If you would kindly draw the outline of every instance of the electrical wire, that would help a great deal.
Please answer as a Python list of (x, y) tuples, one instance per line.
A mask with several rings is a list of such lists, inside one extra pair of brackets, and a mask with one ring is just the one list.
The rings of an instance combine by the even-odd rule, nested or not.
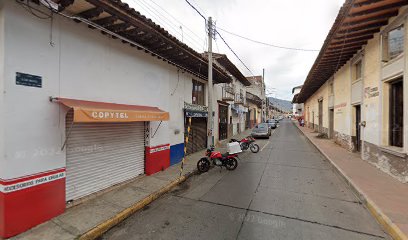
[(204, 20), (205, 21), (207, 21), (206, 17), (193, 5), (187, 0), (184, 1), (188, 3), (187, 4), (197, 12)]
[(235, 56), (241, 63), (252, 75), (253, 76), (255, 75), (250, 69), (237, 54), (226, 41), (220, 33), (216, 30), (215, 30), (218, 35), (224, 43)]
[(182, 22), (175, 17), (165, 9), (154, 1), (152, 0), (150, 1), (157, 6), (164, 12), (168, 15), (184, 28), (186, 29), (194, 35), (195, 35), (197, 39), (198, 39), (202, 42), (203, 42), (205, 38), (203, 38), (201, 37), (192, 30)]
[[(156, 21), (163, 25), (167, 26), (174, 30), (175, 33), (180, 33), (180, 29), (178, 25), (174, 24), (169, 18), (160, 13), (157, 8), (156, 8), (148, 3), (148, 2), (144, 0), (139, 0), (137, 3), (136, 0), (133, 0), (133, 2), (142, 8), (156, 19)], [(202, 44), (202, 42), (198, 41), (191, 36), (187, 33), (185, 33), (184, 36), (186, 41), (190, 44), (194, 46), (198, 49), (200, 49)]]
[[(29, 4), (29, 1), (27, 1), (27, 3), (16, 0), (16, 3), (20, 4), (21, 7), (34, 16), (40, 19), (45, 20), (50, 19), (51, 17), (51, 15), (49, 15), (43, 11), (34, 7)], [(38, 13), (40, 14), (42, 14), (42, 16), (38, 15)], [(33, 11), (37, 12), (37, 13), (33, 13), (35, 12)]]
[(314, 52), (318, 51), (320, 50), (313, 49), (309, 49), (297, 48), (282, 46), (277, 45), (264, 42), (252, 39), (235, 33), (229, 31), (219, 27), (216, 28), (226, 33), (252, 42), (263, 45), (271, 47), (278, 48), (282, 49), (299, 51)]
[[(215, 30), (215, 33), (219, 35), (221, 39), (224, 43), (235, 56), (248, 71), (254, 76), (253, 72), (250, 69), (237, 54), (231, 47), (217, 30)], [(206, 21), (206, 17), (193, 5), (187, 0), (184, 1), (192, 8)]]

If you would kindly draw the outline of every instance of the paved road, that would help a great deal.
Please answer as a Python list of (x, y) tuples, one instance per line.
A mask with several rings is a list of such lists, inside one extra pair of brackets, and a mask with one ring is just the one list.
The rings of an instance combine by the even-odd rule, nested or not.
[(216, 168), (207, 173), (193, 177), (173, 191), (132, 216), (103, 236), (103, 239), (249, 239), (318, 239), (326, 240), (333, 239), (383, 239), (387, 237), (370, 214), (358, 201), (352, 192), (332, 170), (329, 164), (318, 152), (300, 133), (290, 121), (284, 120), (269, 140), (258, 140), (263, 150), (257, 154), (244, 153), (236, 171), (230, 172)]

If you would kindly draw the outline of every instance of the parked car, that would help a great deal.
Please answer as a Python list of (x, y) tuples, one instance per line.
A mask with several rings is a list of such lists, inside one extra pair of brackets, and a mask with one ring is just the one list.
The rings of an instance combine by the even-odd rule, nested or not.
[(268, 125), (271, 129), (275, 129), (277, 126), (277, 121), (273, 119), (269, 119), (271, 120), (267, 120)]
[(252, 131), (251, 136), (255, 138), (263, 137), (269, 139), (269, 138), (271, 135), (271, 129), (268, 125), (268, 123), (261, 123), (257, 125), (256, 125), (254, 129)]

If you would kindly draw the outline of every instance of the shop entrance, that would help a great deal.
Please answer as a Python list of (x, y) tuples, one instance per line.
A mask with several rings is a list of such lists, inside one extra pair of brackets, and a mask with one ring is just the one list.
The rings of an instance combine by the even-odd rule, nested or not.
[(66, 134), (67, 138), (66, 147), (66, 201), (75, 200), (132, 178), (144, 173), (144, 169), (145, 143), (144, 139), (145, 122), (109, 123), (73, 123), (73, 110), (70, 110), (66, 117)]
[[(207, 117), (192, 117), (191, 120), (191, 125), (190, 132), (188, 136), (188, 143), (186, 143), (187, 151), (187, 155), (191, 154), (206, 148), (207, 146)], [(188, 121), (188, 117), (185, 118), (186, 126), (185, 133), (187, 133)]]

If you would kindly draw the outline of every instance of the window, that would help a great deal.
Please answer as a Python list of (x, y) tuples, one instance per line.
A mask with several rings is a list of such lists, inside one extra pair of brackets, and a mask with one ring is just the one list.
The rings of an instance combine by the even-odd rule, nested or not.
[(353, 69), (353, 81), (358, 80), (362, 78), (362, 64), (361, 60), (359, 61), (358, 62), (354, 64)]
[(330, 82), (329, 87), (329, 92), (332, 96), (334, 93), (334, 86), (333, 82)]
[(402, 79), (398, 79), (400, 80), (395, 81), (390, 84), (390, 102), (389, 106), (390, 108), (389, 115), (390, 113), (389, 120), (389, 134), (390, 146), (403, 147), (403, 114), (404, 116), (403, 109), (403, 83)]
[(193, 81), (192, 98), (192, 103), (194, 104), (201, 105), (205, 105), (205, 99), (204, 88), (204, 84), (198, 81), (194, 80)]
[(405, 27), (401, 26), (399, 27), (394, 29), (388, 32), (384, 38), (384, 61), (388, 61), (393, 59), (400, 55), (403, 51), (404, 45), (404, 28)]

